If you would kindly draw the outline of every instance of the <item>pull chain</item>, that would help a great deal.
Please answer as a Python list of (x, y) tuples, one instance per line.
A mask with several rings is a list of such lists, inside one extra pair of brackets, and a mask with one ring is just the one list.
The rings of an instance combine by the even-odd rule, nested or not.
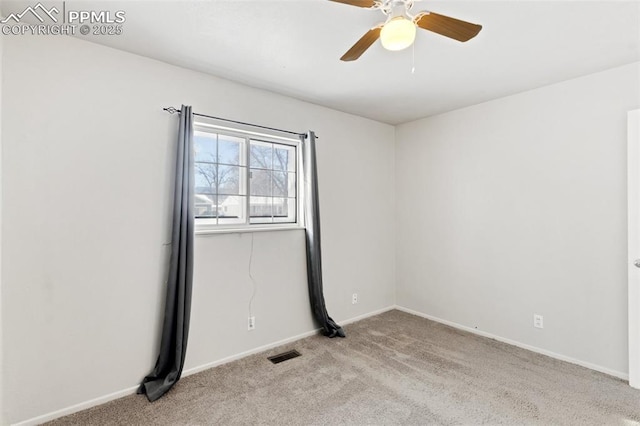
[(412, 66), (411, 73), (414, 74), (415, 74), (415, 40), (414, 43), (412, 45)]

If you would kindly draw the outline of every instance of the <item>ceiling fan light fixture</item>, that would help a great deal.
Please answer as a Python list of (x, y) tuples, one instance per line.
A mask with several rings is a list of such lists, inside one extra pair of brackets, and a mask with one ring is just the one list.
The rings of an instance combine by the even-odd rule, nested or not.
[(397, 16), (385, 23), (380, 33), (380, 37), (382, 45), (386, 50), (397, 51), (402, 50), (412, 45), (415, 39), (416, 33), (416, 25), (410, 20), (402, 16)]

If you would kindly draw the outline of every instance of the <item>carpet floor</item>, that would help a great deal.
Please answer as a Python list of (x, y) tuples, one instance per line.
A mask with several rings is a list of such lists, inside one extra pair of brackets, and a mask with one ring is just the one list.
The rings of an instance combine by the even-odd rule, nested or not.
[[(346, 326), (347, 339), (330, 339), (314, 336), (184, 378), (164, 398), (149, 404), (144, 396), (133, 395), (54, 421), (51, 425), (218, 425), (249, 424), (272, 425), (365, 425), (477, 425), (481, 424), (522, 425), (640, 425), (640, 392), (629, 387), (626, 382), (598, 372), (465, 332), (406, 313), (394, 310)], [(291, 349), (297, 349), (303, 356), (273, 365), (266, 357)]]

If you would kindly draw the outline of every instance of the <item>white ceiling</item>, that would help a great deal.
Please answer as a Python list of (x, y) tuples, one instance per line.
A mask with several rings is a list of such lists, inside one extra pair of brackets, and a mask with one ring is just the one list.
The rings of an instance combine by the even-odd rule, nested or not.
[[(127, 19), (122, 36), (78, 36), (101, 44), (287, 95), (321, 105), (392, 124), (406, 122), (640, 60), (640, 1), (483, 1), (424, 0), (416, 2), (413, 11), (428, 10), (483, 25), (483, 29), (475, 39), (464, 44), (420, 29), (415, 46), (415, 71), (412, 75), (412, 48), (399, 52), (388, 52), (376, 42), (358, 61), (346, 63), (339, 60), (340, 56), (371, 27), (385, 19), (381, 12), (320, 0), (113, 1), (67, 1), (67, 9), (125, 10)], [(34, 1), (4, 1), (1, 9), (6, 14), (21, 10)], [(43, 1), (44, 5), (60, 3)]]

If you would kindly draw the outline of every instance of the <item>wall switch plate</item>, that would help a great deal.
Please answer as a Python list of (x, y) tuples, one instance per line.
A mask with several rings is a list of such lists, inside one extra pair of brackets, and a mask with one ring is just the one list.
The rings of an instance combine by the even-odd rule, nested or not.
[(250, 316), (249, 318), (248, 316), (248, 331), (254, 330), (255, 328), (255, 318), (254, 316)]
[(543, 327), (543, 316), (538, 314), (534, 314), (534, 324), (533, 322), (534, 327), (542, 329)]
[(352, 304), (357, 304), (358, 302), (358, 297), (357, 293), (354, 293), (352, 296)]

